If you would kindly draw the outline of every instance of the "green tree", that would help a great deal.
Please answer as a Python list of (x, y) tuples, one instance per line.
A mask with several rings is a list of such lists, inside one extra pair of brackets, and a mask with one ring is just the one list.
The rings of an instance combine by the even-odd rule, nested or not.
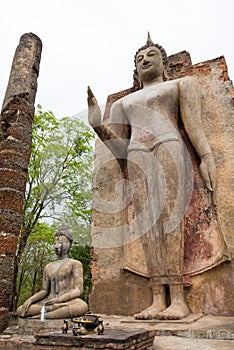
[[(15, 266), (15, 280), (16, 282), (20, 265), (27, 242), (31, 234), (37, 235), (41, 230), (39, 229), (42, 222), (55, 226), (60, 226), (59, 222), (65, 217), (67, 222), (76, 223), (75, 232), (75, 238), (82, 237), (82, 244), (87, 245), (90, 240), (91, 191), (93, 151), (92, 142), (94, 138), (94, 132), (81, 121), (74, 117), (70, 118), (66, 117), (59, 120), (55, 117), (51, 111), (47, 112), (43, 112), (39, 104), (37, 113), (34, 118), (32, 152), (29, 167), (24, 206), (24, 219), (19, 240)], [(14, 308), (16, 307), (21, 288), (15, 291), (15, 301)], [(22, 283), (18, 286), (22, 287)]]
[(43, 272), (45, 265), (55, 258), (53, 247), (54, 233), (54, 229), (50, 226), (44, 223), (37, 223), (34, 230), (29, 237), (26, 246), (24, 250), (19, 268), (17, 279), (17, 289), (16, 293), (17, 297), (16, 303), (20, 305), (32, 295), (41, 289), (41, 284), (42, 280)]

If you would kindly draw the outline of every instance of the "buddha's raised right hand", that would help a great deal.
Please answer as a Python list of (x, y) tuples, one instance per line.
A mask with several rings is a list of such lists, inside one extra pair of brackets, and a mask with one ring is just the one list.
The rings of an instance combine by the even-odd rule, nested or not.
[(88, 85), (87, 94), (88, 92), (88, 96), (87, 100), (89, 109), (88, 112), (88, 118), (90, 125), (94, 128), (95, 128), (101, 125), (102, 121), (101, 111), (97, 101), (90, 87)]

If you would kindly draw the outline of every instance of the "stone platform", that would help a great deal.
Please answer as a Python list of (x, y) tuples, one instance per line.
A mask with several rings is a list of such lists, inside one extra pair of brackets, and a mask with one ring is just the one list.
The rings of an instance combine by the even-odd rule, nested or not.
[[(131, 344), (131, 349), (138, 349), (140, 345), (136, 341), (135, 337), (142, 338), (142, 345), (139, 349), (149, 349), (151, 346), (145, 342), (145, 335), (149, 341), (154, 338), (153, 349), (158, 350), (234, 350), (234, 317), (214, 316), (199, 314), (189, 316), (185, 320), (171, 321), (159, 321), (157, 320), (143, 321), (136, 320), (132, 317), (110, 316), (100, 315), (104, 321), (105, 332), (102, 336), (96, 334), (84, 336), (82, 336), (82, 340), (72, 336), (71, 327), (68, 335), (65, 339), (61, 332), (56, 334), (49, 334), (43, 331), (39, 333), (34, 337), (33, 335), (19, 335), (19, 326), (13, 326), (7, 329), (0, 337), (0, 350), (40, 350), (48, 350), (56, 348), (56, 350), (73, 349), (78, 348), (82, 350), (98, 348), (109, 349), (108, 346), (112, 349), (127, 349), (127, 344)], [(87, 346), (89, 341), (92, 346)], [(64, 341), (63, 345), (58, 345)]]
[(90, 350), (94, 349), (96, 350), (100, 349), (109, 350), (136, 350), (153, 349), (153, 344), (155, 335), (153, 331), (147, 330), (120, 329), (118, 328), (115, 329), (107, 328), (102, 336), (95, 333), (88, 333), (87, 335), (75, 336), (70, 332), (68, 334), (40, 332), (33, 337), (32, 335), (24, 335), (8, 334), (0, 335), (0, 349), (19, 350), (51, 350), (52, 348), (57, 350), (72, 349), (79, 348), (79, 350)]
[(207, 315), (201, 314), (190, 314), (189, 316), (181, 320), (144, 320), (146, 321), (135, 320), (132, 318), (125, 319), (121, 321), (121, 324), (128, 324), (136, 328), (153, 329), (155, 333), (155, 336), (175, 336), (180, 337), (202, 339), (225, 340), (233, 340), (233, 350), (234, 348), (234, 317), (214, 316)]

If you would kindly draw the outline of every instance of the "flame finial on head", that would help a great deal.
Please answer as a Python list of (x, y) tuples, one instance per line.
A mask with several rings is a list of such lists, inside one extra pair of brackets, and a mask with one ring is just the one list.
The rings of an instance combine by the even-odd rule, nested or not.
[(73, 239), (72, 232), (69, 230), (66, 222), (65, 218), (63, 218), (61, 227), (60, 228), (55, 234), (55, 237), (64, 236), (68, 239), (68, 240), (72, 245)]
[(154, 44), (150, 36), (150, 33), (148, 32), (146, 44), (147, 46), (154, 45)]

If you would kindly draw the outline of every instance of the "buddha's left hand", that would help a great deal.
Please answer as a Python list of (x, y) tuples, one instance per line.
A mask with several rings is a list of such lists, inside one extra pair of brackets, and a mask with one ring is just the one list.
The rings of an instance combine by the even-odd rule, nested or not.
[(215, 201), (216, 203), (215, 194), (216, 186), (216, 182), (217, 172), (216, 167), (213, 156), (211, 153), (207, 153), (209, 154), (206, 154), (202, 157), (200, 166), (199, 168), (202, 176), (209, 191), (213, 192), (214, 203)]

